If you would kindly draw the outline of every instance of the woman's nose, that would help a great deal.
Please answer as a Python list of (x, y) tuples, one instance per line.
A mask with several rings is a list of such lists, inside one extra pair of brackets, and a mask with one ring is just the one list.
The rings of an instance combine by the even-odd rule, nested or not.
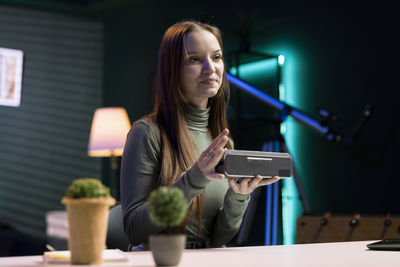
[(206, 73), (211, 73), (215, 72), (215, 67), (212, 61), (213, 60), (208, 59), (203, 62), (203, 72)]

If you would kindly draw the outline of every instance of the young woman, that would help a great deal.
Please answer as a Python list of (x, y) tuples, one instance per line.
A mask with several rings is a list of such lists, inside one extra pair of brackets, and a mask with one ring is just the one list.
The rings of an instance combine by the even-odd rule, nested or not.
[(190, 204), (188, 216), (184, 223), (187, 239), (187, 248), (202, 248), (212, 246), (216, 247), (228, 244), (239, 229), (249, 199), (249, 195), (255, 188), (276, 182), (280, 178), (263, 179), (259, 176), (242, 179), (239, 184), (233, 179), (226, 179), (223, 174), (216, 173), (215, 168), (223, 155), (225, 149), (231, 149), (232, 145), (227, 127), (226, 108), (229, 97), (229, 89), (224, 66), (221, 35), (218, 29), (210, 25), (192, 21), (184, 21), (175, 24), (168, 28), (162, 40), (159, 57), (157, 79), (157, 92), (154, 112), (134, 123), (128, 135), (122, 159), (121, 178), (121, 194), (125, 231), (132, 245), (137, 246), (146, 242), (149, 235), (161, 232), (165, 229), (155, 226), (149, 219), (147, 198), (152, 190), (162, 185), (181, 188)]

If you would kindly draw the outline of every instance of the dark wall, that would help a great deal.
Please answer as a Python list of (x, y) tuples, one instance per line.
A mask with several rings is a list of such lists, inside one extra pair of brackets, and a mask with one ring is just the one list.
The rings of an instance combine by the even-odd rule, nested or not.
[[(93, 111), (101, 105), (102, 97), (102, 27), (101, 23), (85, 19), (43, 11), (11, 7), (0, 5), (0, 46), (24, 51), (21, 98), (20, 107), (0, 106), (0, 232), (5, 231), (10, 241), (9, 247), (16, 246), (11, 244), (13, 239), (21, 239), (12, 232), (15, 229), (31, 236), (42, 238), (46, 237), (46, 212), (53, 210), (61, 210), (65, 208), (60, 202), (72, 180), (82, 177), (101, 177), (100, 160), (87, 156), (87, 148)], [(13, 226), (13, 228), (2, 227), (2, 223)]]
[(325, 108), (339, 116), (340, 120), (332, 125), (340, 132), (351, 135), (361, 115), (361, 111), (367, 103), (373, 106), (373, 114), (354, 144), (346, 145), (328, 142), (306, 127), (302, 127), (298, 133), (297, 163), (313, 212), (352, 212), (373, 213), (400, 212), (395, 197), (399, 192), (399, 183), (397, 178), (399, 171), (395, 153), (399, 146), (399, 113), (396, 109), (399, 94), (398, 87), (398, 67), (399, 55), (397, 38), (399, 22), (396, 11), (389, 9), (378, 9), (361, 12), (350, 12), (314, 9), (293, 13), (278, 26), (273, 29), (267, 38), (255, 37), (258, 49), (272, 48), (294, 43), (299, 60), (298, 73), (294, 75), (299, 96), (299, 108), (311, 114), (315, 114), (315, 109), (319, 107)]
[(398, 76), (397, 64), (399, 57), (396, 39), (399, 23), (396, 11), (389, 9), (378, 9), (361, 12), (340, 11), (324, 9), (274, 9), (262, 6), (253, 9), (237, 7), (224, 7), (224, 11), (193, 7), (164, 9), (136, 8), (126, 9), (109, 16), (104, 20), (105, 38), (105, 70), (104, 74), (105, 104), (126, 106), (132, 121), (151, 111), (153, 97), (153, 79), (156, 67), (157, 53), (162, 34), (167, 27), (180, 19), (189, 18), (211, 20), (223, 30), (225, 41), (225, 50), (232, 51), (238, 49), (243, 29), (252, 29), (249, 39), (253, 50), (264, 52), (290, 52), (286, 60), (296, 61), (296, 72), (285, 75), (292, 75), (297, 92), (296, 107), (315, 116), (315, 108), (323, 107), (339, 116), (340, 120), (333, 125), (336, 130), (350, 136), (365, 105), (370, 104), (375, 109), (372, 116), (354, 144), (348, 145), (329, 142), (322, 136), (305, 126), (297, 126), (295, 160), (313, 212), (354, 212), (373, 213), (400, 212), (394, 197), (399, 193), (398, 173), (399, 169), (395, 155), (396, 148), (399, 148), (399, 120), (397, 116)]

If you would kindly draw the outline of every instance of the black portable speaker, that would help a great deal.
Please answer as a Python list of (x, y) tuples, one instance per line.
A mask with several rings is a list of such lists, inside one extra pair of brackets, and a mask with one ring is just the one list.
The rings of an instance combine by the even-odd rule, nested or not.
[(228, 177), (240, 178), (241, 177), (252, 177), (259, 175), (265, 178), (271, 178), (278, 175), (281, 178), (288, 178), (292, 176), (292, 158), (289, 153), (273, 152), (252, 151), (238, 150), (227, 150), (219, 163), (216, 167), (216, 172), (225, 174)]

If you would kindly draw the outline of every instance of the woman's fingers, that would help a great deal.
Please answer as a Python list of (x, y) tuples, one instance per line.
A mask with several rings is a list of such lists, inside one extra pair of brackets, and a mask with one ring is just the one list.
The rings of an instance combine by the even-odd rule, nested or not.
[(245, 195), (251, 193), (252, 191), (249, 187), (249, 183), (251, 180), (251, 178), (242, 178), (239, 183), (235, 178), (229, 178), (228, 182), (233, 190), (234, 192)]
[(240, 190), (240, 186), (236, 181), (234, 178), (228, 178), (228, 182), (231, 187), (232, 188), (234, 192), (238, 193)]
[(216, 172), (215, 168), (223, 155), (225, 150), (224, 148), (220, 148), (210, 151), (204, 151), (201, 155), (199, 159), (197, 160), (197, 164), (199, 168), (203, 174), (207, 179), (221, 179), (225, 178), (225, 174), (220, 174)]
[(222, 174), (216, 173), (215, 168), (221, 159), (224, 153), (226, 144), (229, 140), (228, 136), (229, 132), (229, 129), (224, 129), (211, 143), (208, 148), (203, 151), (197, 161), (197, 165), (203, 174), (207, 179), (222, 179), (226, 177)]
[(276, 182), (280, 180), (280, 177), (275, 176), (275, 177), (267, 179), (261, 179), (263, 180), (259, 182), (259, 186), (264, 186), (269, 185)]
[(228, 141), (229, 140), (228, 137), (229, 130), (228, 129), (224, 129), (211, 143), (211, 144), (208, 146), (207, 151), (211, 151), (219, 148), (220, 147), (224, 147), (225, 145)]
[(252, 178), (250, 178), (247, 184), (247, 189), (252, 191), (256, 189), (259, 185), (259, 184), (262, 179), (262, 177), (258, 175), (251, 179)]
[(215, 157), (215, 153), (221, 148), (224, 148), (229, 139), (227, 135), (228, 135), (229, 132), (228, 129), (225, 129), (215, 138), (207, 148), (207, 149), (202, 152), (201, 156), (206, 157), (214, 158)]
[(213, 155), (208, 155), (210, 158), (210, 164), (213, 165), (217, 165), (221, 158), (224, 153), (224, 149), (223, 148), (219, 148), (213, 151)]

